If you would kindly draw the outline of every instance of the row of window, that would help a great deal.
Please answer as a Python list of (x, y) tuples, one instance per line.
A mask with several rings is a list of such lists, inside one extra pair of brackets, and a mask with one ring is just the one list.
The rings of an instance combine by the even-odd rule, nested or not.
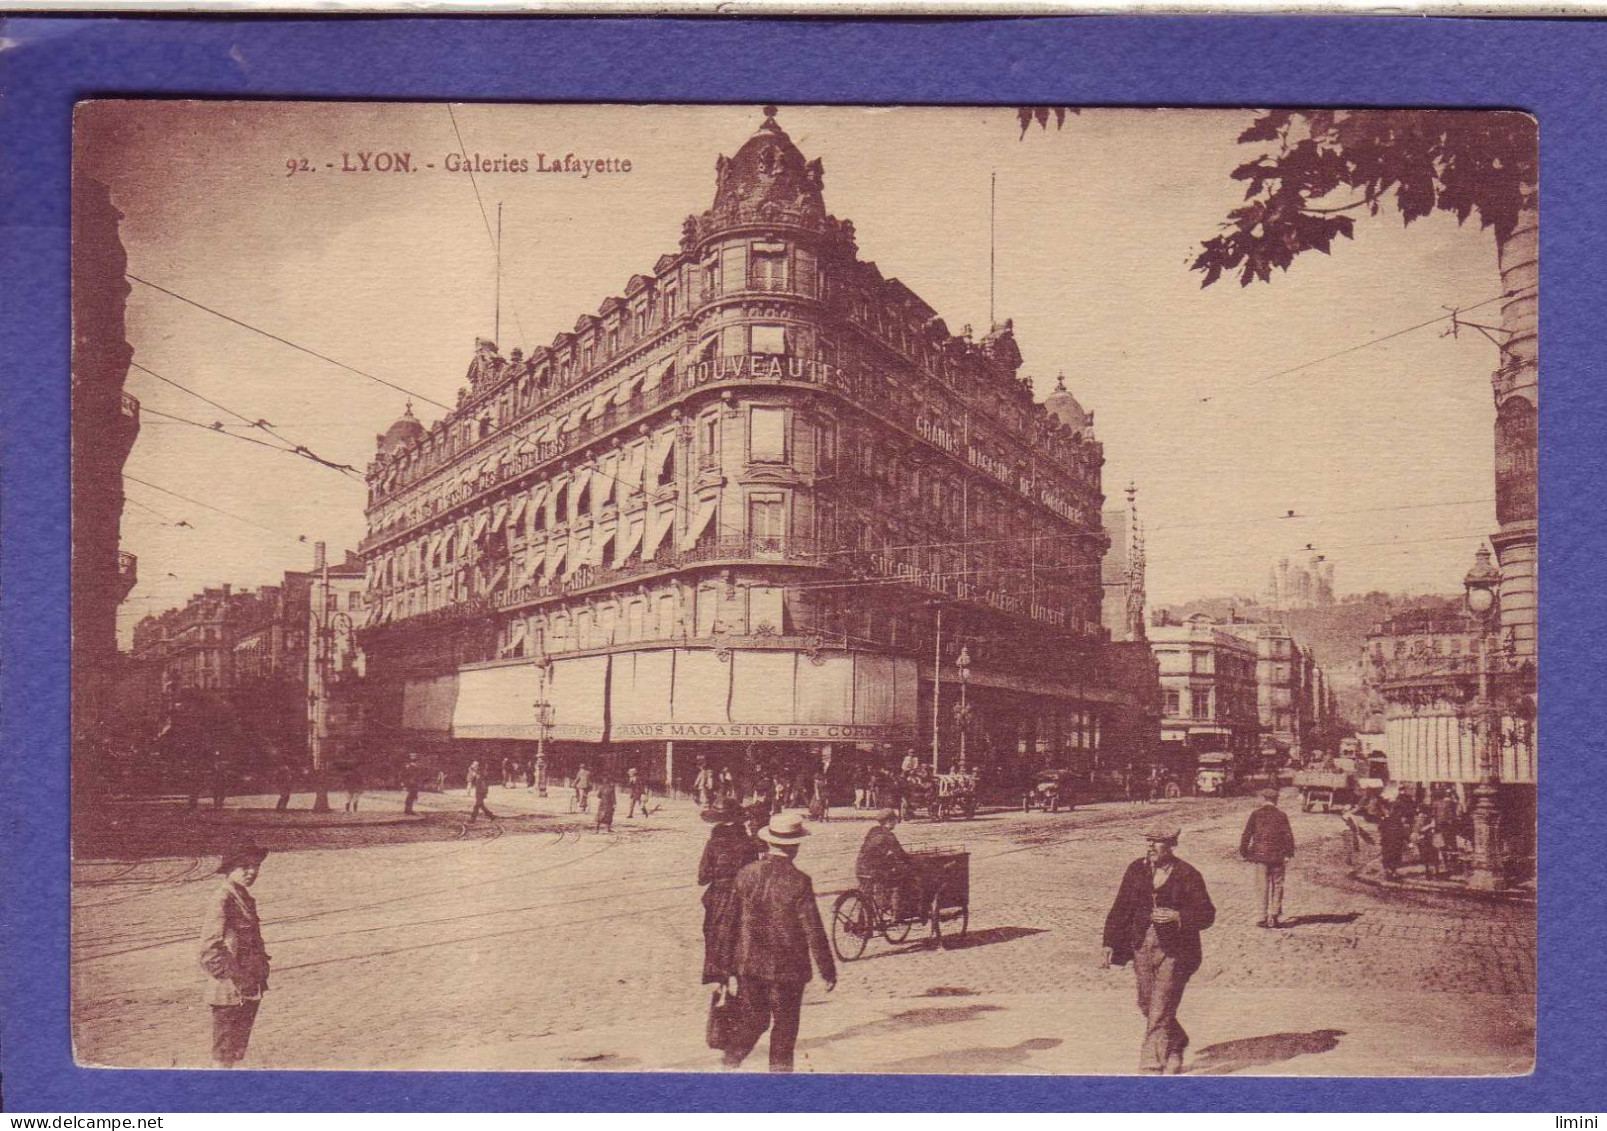
[(502, 628), (501, 651), (504, 655), (532, 655), (590, 649), (643, 641), (713, 637), (718, 624), (728, 634), (780, 634), (793, 630), (782, 587), (747, 586), (725, 595), (717, 582), (701, 585), (692, 595), (690, 617), (683, 617), (680, 597), (673, 591), (513, 620)]

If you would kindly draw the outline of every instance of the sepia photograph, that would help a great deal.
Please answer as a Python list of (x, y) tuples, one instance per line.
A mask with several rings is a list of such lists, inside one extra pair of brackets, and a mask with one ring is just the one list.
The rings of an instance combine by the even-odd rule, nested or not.
[(1536, 1057), (1539, 121), (1515, 110), (447, 103), (93, 99), (76, 104), (72, 159), (71, 1032), (81, 1067), (274, 1070), (1448, 1077), (1525, 1076)]

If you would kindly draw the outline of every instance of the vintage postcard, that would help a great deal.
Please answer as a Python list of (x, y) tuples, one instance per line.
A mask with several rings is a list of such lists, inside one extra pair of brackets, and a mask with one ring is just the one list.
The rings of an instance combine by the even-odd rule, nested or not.
[(1471, 1076), (1527, 1074), (1535, 1057), (1537, 123), (1522, 113), (1489, 111), (452, 104), (95, 100), (78, 104), (74, 133), (72, 1023), (78, 1063), (111, 1067), (412, 1070)]

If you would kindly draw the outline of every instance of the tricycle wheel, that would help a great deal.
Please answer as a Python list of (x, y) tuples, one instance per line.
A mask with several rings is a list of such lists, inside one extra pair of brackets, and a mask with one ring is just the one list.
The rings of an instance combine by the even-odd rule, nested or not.
[(956, 916), (949, 921), (949, 931), (940, 937), (940, 944), (945, 950), (954, 947), (967, 934), (969, 918), (969, 910), (967, 906), (962, 908)]
[(834, 903), (832, 914), (832, 936), (833, 948), (840, 961), (854, 961), (863, 954), (872, 930), (868, 909), (858, 890), (851, 890), (841, 894)]
[(886, 922), (883, 933), (888, 942), (896, 945), (905, 942), (909, 936), (914, 924), (908, 919), (898, 920), (894, 919)]

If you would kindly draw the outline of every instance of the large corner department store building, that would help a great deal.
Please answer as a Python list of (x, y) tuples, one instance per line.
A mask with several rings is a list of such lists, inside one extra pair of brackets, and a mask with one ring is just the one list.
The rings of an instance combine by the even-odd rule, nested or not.
[[(416, 749), (453, 768), (473, 759), (532, 758), (543, 736), (549, 773), (560, 778), (580, 764), (639, 767), (651, 780), (686, 789), (699, 764), (804, 768), (829, 753), (833, 777), (869, 760), (892, 765), (912, 746), (947, 769), (959, 762), (963, 720), (967, 762), (1002, 781), (1048, 765), (1087, 770), (1144, 755), (1150, 743), (1132, 712), (1136, 697), (1117, 687), (1101, 620), (1102, 453), (1089, 416), (1064, 389), (1036, 404), (1008, 321), (981, 338), (955, 334), (910, 290), (858, 258), (853, 226), (826, 213), (821, 162), (808, 162), (770, 114), (732, 159), (719, 158), (714, 206), (686, 220), (680, 246), (528, 358), (480, 341), (456, 410), (428, 428), (409, 412), (384, 434), (369, 470), (365, 646), (370, 724), (391, 758)], [(958, 657), (970, 659), (961, 716)]]

